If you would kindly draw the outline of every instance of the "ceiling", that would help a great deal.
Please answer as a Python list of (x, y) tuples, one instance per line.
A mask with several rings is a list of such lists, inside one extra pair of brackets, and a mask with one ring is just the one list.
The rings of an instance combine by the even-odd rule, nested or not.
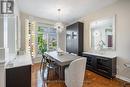
[(18, 0), (18, 5), (21, 11), (25, 13), (30, 14), (34, 16), (35, 16), (48, 19), (56, 21), (58, 21), (58, 16), (59, 18), (57, 10), (59, 7), (61, 10), (62, 15), (61, 16), (62, 19), (61, 20), (65, 23), (70, 23), (88, 14), (88, 13), (96, 10), (107, 6), (119, 0)]

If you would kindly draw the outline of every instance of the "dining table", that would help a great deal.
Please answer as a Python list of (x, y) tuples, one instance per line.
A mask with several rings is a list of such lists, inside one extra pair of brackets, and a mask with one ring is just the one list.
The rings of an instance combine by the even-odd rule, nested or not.
[(55, 51), (50, 51), (52, 52), (45, 52), (45, 56), (56, 63), (59, 67), (59, 75), (61, 80), (64, 80), (65, 79), (64, 76), (65, 78), (64, 73), (65, 67), (69, 66), (70, 63), (75, 60), (81, 58), (81, 56), (74, 55), (66, 52), (61, 52), (63, 53)]

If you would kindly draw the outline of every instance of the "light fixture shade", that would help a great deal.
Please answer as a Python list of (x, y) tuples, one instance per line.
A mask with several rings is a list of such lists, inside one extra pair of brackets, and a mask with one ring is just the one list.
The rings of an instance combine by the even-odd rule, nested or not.
[(54, 27), (55, 28), (57, 29), (57, 31), (63, 32), (62, 31), (65, 27), (63, 23), (61, 22), (57, 22)]

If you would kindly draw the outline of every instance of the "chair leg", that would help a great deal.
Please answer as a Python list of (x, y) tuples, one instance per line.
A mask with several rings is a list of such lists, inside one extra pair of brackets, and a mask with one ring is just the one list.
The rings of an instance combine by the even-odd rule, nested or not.
[(40, 66), (40, 73), (43, 65), (43, 58), (42, 58)]
[(61, 67), (59, 65), (59, 82), (61, 79)]
[(47, 80), (45, 78), (45, 73), (43, 73), (47, 70), (43, 69), (42, 74), (42, 80), (43, 84), (42, 82), (42, 87), (47, 87), (46, 84), (47, 84)]

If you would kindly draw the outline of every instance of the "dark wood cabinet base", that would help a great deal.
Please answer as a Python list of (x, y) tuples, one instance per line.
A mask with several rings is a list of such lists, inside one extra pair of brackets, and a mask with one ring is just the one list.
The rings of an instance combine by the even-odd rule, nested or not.
[(83, 54), (83, 56), (87, 58), (86, 69), (96, 72), (96, 73), (111, 79), (115, 77), (116, 73), (116, 57), (112, 58), (105, 57), (93, 55), (87, 54)]
[(31, 87), (31, 65), (29, 65), (25, 66), (17, 67), (6, 69), (6, 87)]

